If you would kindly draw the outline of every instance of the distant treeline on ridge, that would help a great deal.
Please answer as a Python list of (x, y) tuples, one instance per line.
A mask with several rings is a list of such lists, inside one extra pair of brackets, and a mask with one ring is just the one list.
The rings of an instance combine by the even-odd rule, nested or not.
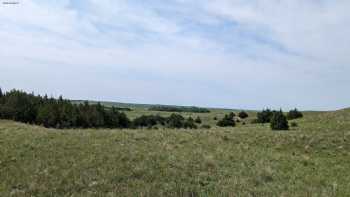
[(185, 112), (202, 113), (210, 113), (210, 110), (206, 109), (207, 108), (191, 107), (186, 107), (174, 106), (170, 106), (156, 105), (151, 107), (147, 110), (153, 111), (157, 111), (174, 112)]
[(131, 121), (124, 112), (120, 112), (116, 107), (105, 107), (99, 103), (90, 105), (87, 101), (83, 103), (75, 104), (68, 100), (62, 98), (62, 95), (57, 99), (46, 96), (35, 95), (32, 93), (30, 94), (23, 91), (13, 90), (3, 93), (0, 88), (0, 119), (7, 119), (25, 123), (41, 125), (45, 127), (62, 129), (65, 128), (128, 128), (151, 127), (160, 124), (165, 127), (170, 128), (188, 128), (193, 129), (197, 128), (196, 122), (190, 117), (186, 119), (179, 114), (173, 114), (169, 117), (153, 116), (142, 116)]

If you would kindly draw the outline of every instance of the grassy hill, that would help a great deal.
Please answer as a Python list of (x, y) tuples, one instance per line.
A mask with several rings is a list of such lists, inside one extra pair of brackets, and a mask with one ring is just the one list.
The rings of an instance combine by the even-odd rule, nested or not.
[[(350, 109), (332, 112), (306, 112), (304, 118), (296, 121), (299, 126), (288, 131), (278, 132), (270, 130), (268, 125), (253, 124), (239, 125), (234, 128), (215, 128), (208, 130), (93, 130), (56, 130), (22, 124), (10, 121), (0, 121), (0, 196), (144, 196), (338, 196), (350, 196)], [(215, 116), (220, 116), (227, 111), (215, 110), (208, 114), (197, 114), (210, 121)], [(152, 113), (148, 111), (136, 110), (128, 113), (134, 116), (138, 113)]]

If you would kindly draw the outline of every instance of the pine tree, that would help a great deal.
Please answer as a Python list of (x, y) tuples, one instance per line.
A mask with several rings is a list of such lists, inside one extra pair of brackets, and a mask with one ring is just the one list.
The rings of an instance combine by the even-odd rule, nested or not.
[(287, 119), (290, 120), (301, 118), (303, 117), (303, 114), (295, 108), (294, 110), (290, 110), (287, 115)]
[(230, 115), (225, 115), (223, 119), (219, 121), (218, 120), (217, 126), (222, 127), (235, 127), (236, 125), (236, 123), (234, 119), (234, 116), (232, 115), (233, 113), (228, 114)]
[(266, 109), (266, 110), (261, 111), (263, 112), (258, 112), (257, 115), (257, 123), (269, 123), (275, 111), (271, 111), (270, 109)]
[(244, 111), (242, 111), (237, 115), (242, 119), (248, 118), (249, 115)]
[(197, 117), (195, 120), (195, 121), (197, 124), (201, 124), (202, 122), (201, 118), (198, 116)]
[(272, 130), (288, 130), (289, 128), (288, 121), (286, 117), (283, 113), (281, 109), (279, 112), (274, 112), (271, 119), (270, 125)]
[(197, 129), (198, 128), (196, 124), (195, 123), (194, 119), (191, 117), (190, 117), (185, 121), (184, 126), (184, 128), (187, 129), (187, 128), (192, 129)]
[(184, 117), (179, 114), (171, 114), (170, 117), (168, 117), (167, 123), (169, 128), (183, 128), (184, 126), (184, 119), (185, 121)]

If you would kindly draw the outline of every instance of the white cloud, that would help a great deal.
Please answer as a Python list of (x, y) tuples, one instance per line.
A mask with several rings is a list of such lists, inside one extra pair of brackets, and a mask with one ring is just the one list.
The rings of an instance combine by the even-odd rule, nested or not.
[[(350, 7), (350, 2), (343, 0), (337, 1), (265, 0), (245, 1), (241, 0), (189, 1), (175, 0), (164, 3), (153, 1), (137, 4), (133, 1), (117, 0), (104, 0), (74, 1), (81, 6), (74, 6), (70, 0), (49, 2), (28, 0), (15, 7), (0, 5), (0, 83), (13, 87), (52, 92), (51, 89), (59, 89), (68, 96), (76, 98), (107, 94), (105, 98), (110, 100), (127, 99), (134, 101), (158, 103), (191, 104), (236, 107), (261, 108), (265, 106), (282, 107), (297, 107), (320, 109), (339, 108), (350, 104), (350, 95), (342, 90), (350, 81), (348, 77), (350, 60), (346, 52), (350, 50), (349, 26), (350, 16), (346, 9)], [(43, 86), (37, 76), (51, 75), (56, 72), (56, 80), (66, 77), (67, 83), (47, 82)], [(76, 86), (69, 86), (75, 80), (80, 80), (92, 87), (91, 93), (86, 89), (79, 91)], [(112, 84), (129, 84), (128, 88), (114, 88), (115, 93), (110, 94), (105, 86)], [(139, 79), (145, 76), (133, 77), (133, 70), (152, 77), (145, 79)], [(103, 76), (109, 71), (117, 74), (126, 73), (124, 77)], [(171, 98), (166, 91), (182, 94)], [(325, 87), (333, 96), (323, 95)], [(152, 89), (152, 94), (146, 94), (144, 89)], [(26, 77), (16, 74), (19, 72), (27, 73)], [(95, 75), (85, 70), (96, 71)], [(44, 77), (40, 80), (50, 80)]]

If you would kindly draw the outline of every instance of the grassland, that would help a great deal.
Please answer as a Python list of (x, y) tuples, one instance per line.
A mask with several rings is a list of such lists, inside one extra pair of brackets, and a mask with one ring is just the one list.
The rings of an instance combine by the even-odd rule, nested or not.
[[(350, 196), (350, 109), (333, 112), (307, 112), (304, 118), (296, 121), (299, 126), (288, 131), (278, 132), (270, 130), (268, 125), (253, 124), (239, 125), (234, 128), (213, 128), (209, 130), (162, 130), (62, 130), (48, 129), (7, 121), (0, 121), (0, 196), (55, 196), (59, 197), (68, 196), (84, 197), (91, 196), (270, 196)], [(214, 110), (209, 114), (184, 114), (188, 116), (201, 116), (204, 122), (208, 121), (214, 126), (213, 116), (221, 117), (228, 111)], [(131, 112), (127, 112), (130, 117), (153, 112), (140, 108)]]

